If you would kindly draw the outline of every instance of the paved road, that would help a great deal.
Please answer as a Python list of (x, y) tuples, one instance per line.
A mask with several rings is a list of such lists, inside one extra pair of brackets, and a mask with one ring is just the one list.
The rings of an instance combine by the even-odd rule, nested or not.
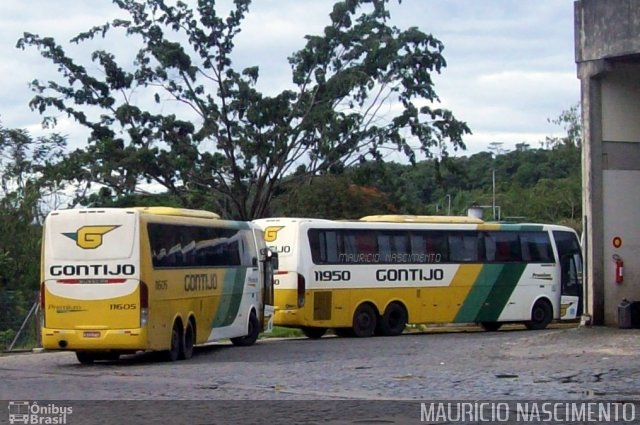
[[(396, 337), (359, 339), (326, 337), (319, 340), (295, 339), (261, 341), (253, 347), (241, 348), (223, 344), (197, 349), (192, 360), (173, 363), (157, 362), (152, 355), (127, 356), (117, 363), (98, 363), (92, 366), (79, 365), (72, 353), (52, 353), (22, 354), (0, 357), (0, 400), (352, 400), (368, 400), (367, 409), (385, 405), (370, 401), (465, 400), (640, 400), (640, 330), (623, 330), (608, 328), (560, 328), (541, 331), (507, 330), (494, 333), (478, 332), (430, 332)], [(246, 410), (247, 401), (239, 407)]]

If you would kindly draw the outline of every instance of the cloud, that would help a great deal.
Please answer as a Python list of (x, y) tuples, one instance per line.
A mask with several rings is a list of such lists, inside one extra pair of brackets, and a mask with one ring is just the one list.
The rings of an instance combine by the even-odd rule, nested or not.
[[(533, 145), (560, 129), (546, 121), (579, 101), (579, 82), (575, 75), (573, 40), (573, 2), (552, 0), (403, 0), (400, 5), (391, 0), (391, 24), (405, 29), (413, 25), (441, 40), (445, 46), (444, 54), (448, 65), (434, 78), (442, 106), (452, 110), (457, 118), (468, 123), (474, 134), (465, 138), (470, 151), (485, 148), (488, 142), (501, 141), (510, 147), (525, 140)], [(30, 80), (57, 78), (55, 67), (32, 49), (22, 51), (15, 48), (15, 43), (24, 31), (53, 36), (74, 56), (86, 57), (94, 48), (103, 48), (124, 58), (131, 55), (136, 41), (120, 38), (95, 41), (88, 46), (67, 45), (67, 41), (79, 32), (121, 15), (118, 8), (110, 2), (82, 0), (3, 0), (0, 4), (0, 52), (4, 60), (0, 63), (0, 119), (5, 127), (38, 128), (41, 117), (26, 106), (33, 95), (27, 85)], [(287, 57), (305, 45), (304, 34), (319, 34), (328, 22), (333, 0), (260, 0), (254, 2), (237, 38), (233, 61), (240, 68), (256, 65), (260, 66), (260, 89), (274, 94), (289, 86), (291, 78)], [(60, 129), (74, 138), (73, 144), (81, 145), (86, 136), (75, 124), (61, 117), (64, 124)], [(216, 2), (221, 8), (230, 7), (230, 0)]]

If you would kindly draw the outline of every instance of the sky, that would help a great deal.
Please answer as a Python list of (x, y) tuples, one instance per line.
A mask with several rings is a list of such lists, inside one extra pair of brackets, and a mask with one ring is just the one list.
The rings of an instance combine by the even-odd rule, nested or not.
[[(519, 143), (528, 143), (535, 148), (547, 137), (564, 134), (564, 129), (549, 121), (579, 102), (580, 90), (574, 55), (573, 0), (404, 0), (398, 5), (396, 0), (391, 0), (391, 24), (403, 29), (415, 26), (443, 42), (447, 66), (433, 79), (442, 107), (452, 110), (457, 119), (467, 122), (473, 133), (464, 138), (467, 150), (454, 154), (458, 156), (485, 151), (492, 142), (502, 143), (504, 149), (511, 150)], [(27, 84), (34, 79), (45, 81), (58, 77), (55, 68), (33, 48), (17, 49), (15, 44), (25, 31), (51, 37), (65, 45), (68, 53), (80, 55), (88, 53), (67, 42), (70, 38), (91, 27), (121, 16), (118, 8), (109, 0), (1, 0), (0, 5), (0, 100), (0, 122), (4, 128), (25, 128), (35, 135), (44, 135), (39, 114), (27, 106), (33, 95)], [(329, 0), (254, 0), (236, 43), (234, 60), (239, 67), (258, 65), (260, 69), (260, 87), (276, 91), (286, 88), (291, 81), (287, 57), (304, 46), (304, 34), (319, 34), (329, 22), (328, 15), (334, 2)], [(70, 146), (81, 146), (86, 140), (86, 133), (77, 125), (61, 116), (56, 132), (68, 135)], [(115, 52), (126, 51), (129, 47), (125, 40), (115, 40), (97, 42), (96, 47)]]

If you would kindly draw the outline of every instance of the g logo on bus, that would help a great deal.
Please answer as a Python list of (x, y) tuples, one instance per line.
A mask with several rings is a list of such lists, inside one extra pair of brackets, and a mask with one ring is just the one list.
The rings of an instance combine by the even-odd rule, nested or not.
[(264, 238), (266, 242), (273, 242), (276, 240), (278, 231), (282, 229), (285, 226), (270, 226), (266, 228), (265, 229), (264, 234)]
[(100, 247), (103, 243), (103, 235), (121, 226), (116, 225), (104, 225), (100, 226), (84, 226), (80, 228), (74, 233), (61, 233), (65, 236), (75, 241), (78, 246), (84, 249), (94, 249)]

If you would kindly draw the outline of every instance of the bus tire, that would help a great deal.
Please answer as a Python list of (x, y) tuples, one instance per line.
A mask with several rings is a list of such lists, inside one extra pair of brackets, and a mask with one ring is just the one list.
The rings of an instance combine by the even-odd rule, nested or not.
[(408, 315), (406, 310), (403, 305), (397, 302), (393, 302), (387, 306), (384, 313), (381, 317), (381, 321), (379, 326), (382, 336), (396, 336), (402, 334), (408, 321)]
[(177, 361), (180, 357), (180, 353), (182, 345), (181, 341), (182, 339), (182, 335), (179, 323), (175, 321), (172, 328), (170, 344), (170, 349), (165, 351), (163, 356), (166, 361), (173, 362)]
[(359, 306), (354, 313), (353, 322), (353, 332), (356, 337), (371, 337), (375, 332), (377, 320), (377, 315), (374, 309), (370, 304), (364, 303)]
[(334, 328), (333, 330), (336, 336), (341, 337), (347, 338), (348, 337), (354, 337), (353, 329), (351, 328)]
[(183, 343), (181, 347), (179, 358), (184, 360), (188, 360), (192, 357), (193, 353), (195, 338), (195, 331), (192, 320), (189, 320), (186, 328), (184, 334)]
[(503, 323), (497, 322), (480, 322), (480, 325), (484, 331), (490, 332), (494, 332), (498, 331), (501, 327)]
[(535, 302), (531, 312), (531, 320), (525, 323), (526, 328), (530, 330), (541, 330), (546, 328), (548, 324), (552, 321), (553, 317), (553, 310), (551, 305), (546, 299), (542, 299)]
[(121, 355), (120, 352), (114, 351), (109, 351), (104, 354), (104, 360), (115, 362), (119, 360)]
[(96, 358), (95, 354), (91, 352), (81, 351), (75, 351), (76, 357), (79, 362), (80, 363), (84, 365), (89, 365), (93, 364), (96, 359)]
[(248, 326), (247, 335), (240, 337), (231, 338), (231, 342), (232, 342), (234, 346), (249, 346), (253, 345), (256, 341), (259, 335), (260, 331), (260, 323), (254, 311), (252, 311), (249, 318)]
[(301, 330), (306, 337), (310, 339), (318, 339), (322, 337), (326, 332), (328, 328), (310, 327), (305, 327), (301, 328)]

